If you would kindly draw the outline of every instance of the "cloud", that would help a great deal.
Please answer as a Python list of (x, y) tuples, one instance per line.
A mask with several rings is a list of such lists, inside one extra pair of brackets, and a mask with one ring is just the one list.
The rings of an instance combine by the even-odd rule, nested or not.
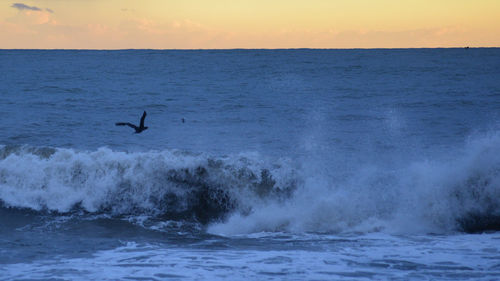
[(35, 6), (29, 6), (22, 3), (15, 3), (10, 6), (13, 8), (15, 8), (19, 10), (26, 10), (37, 11), (41, 11), (43, 10)]
[(45, 9), (45, 10), (50, 13), (54, 13), (54, 11), (52, 9), (48, 8)]

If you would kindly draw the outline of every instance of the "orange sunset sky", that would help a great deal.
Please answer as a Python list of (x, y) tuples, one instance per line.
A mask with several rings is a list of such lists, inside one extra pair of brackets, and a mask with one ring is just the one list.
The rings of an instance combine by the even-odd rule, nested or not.
[(500, 0), (349, 0), (166, 0), (29, 0), (10, 1), (0, 0), (0, 49), (119, 49), (205, 49), (238, 48), (407, 48), (430, 47), (500, 47)]

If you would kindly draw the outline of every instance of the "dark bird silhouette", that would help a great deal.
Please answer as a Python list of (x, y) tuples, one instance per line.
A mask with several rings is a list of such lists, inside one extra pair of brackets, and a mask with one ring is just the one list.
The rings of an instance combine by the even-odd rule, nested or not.
[(115, 123), (116, 126), (128, 126), (134, 129), (135, 129), (135, 133), (140, 133), (149, 128), (146, 126), (144, 126), (144, 121), (147, 114), (146, 115), (146, 111), (145, 110), (140, 120), (140, 124), (139, 127), (133, 124), (127, 122), (123, 122)]

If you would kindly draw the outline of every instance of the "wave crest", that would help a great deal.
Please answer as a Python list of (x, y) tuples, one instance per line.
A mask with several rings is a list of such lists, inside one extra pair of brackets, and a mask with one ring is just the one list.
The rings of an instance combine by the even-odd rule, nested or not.
[(417, 233), (461, 231), (478, 232), (500, 229), (500, 133), (473, 139), (462, 148), (454, 150), (452, 157), (407, 162), (403, 166), (399, 161), (397, 167), (381, 163), (363, 163), (347, 172), (331, 169), (340, 165), (319, 159), (269, 160), (257, 154), (236, 155), (221, 157), (171, 150), (134, 153), (119, 152), (104, 148), (89, 152), (57, 148), (17, 147), (0, 147), (0, 205), (11, 207), (63, 213), (77, 210), (120, 216), (128, 215), (137, 216), (145, 215), (162, 220), (181, 220), (208, 223), (208, 232), (219, 234), (249, 233), (267, 231), (308, 232), (359, 232), (382, 231), (394, 233)]
[(320, 232), (360, 232), (383, 231), (391, 233), (440, 233), (454, 231), (477, 232), (500, 230), (500, 156), (500, 133), (474, 138), (462, 148), (454, 150), (454, 155), (444, 160), (438, 158), (429, 160), (409, 161), (404, 165), (395, 167), (384, 163), (372, 163), (360, 164), (345, 178), (335, 177), (331, 175), (303, 174), (303, 185), (299, 186), (293, 197), (284, 203), (261, 205), (248, 215), (234, 214), (224, 223), (212, 224), (208, 231), (218, 234), (250, 233), (263, 231)]
[(251, 201), (290, 196), (297, 184), (294, 170), (283, 164), (267, 164), (257, 156), (245, 155), (215, 158), (202, 154), (195, 154), (172, 150), (153, 152), (134, 153), (118, 152), (105, 148), (92, 152), (85, 152), (68, 149), (37, 148), (31, 147), (2, 147), (0, 151), (0, 199), (5, 206), (60, 212), (67, 212), (77, 209), (82, 209), (87, 212), (102, 212), (114, 215), (144, 214), (173, 219), (193, 219), (203, 222), (219, 219), (231, 211), (237, 209), (243, 212), (251, 207)]

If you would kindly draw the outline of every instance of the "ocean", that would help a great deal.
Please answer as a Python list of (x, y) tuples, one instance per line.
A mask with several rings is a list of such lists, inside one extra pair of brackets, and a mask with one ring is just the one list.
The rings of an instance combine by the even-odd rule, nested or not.
[[(500, 48), (456, 48), (452, 49), (247, 50), (0, 50), (0, 280), (490, 280), (500, 280), (500, 71)], [(129, 126), (114, 126), (119, 121), (138, 125), (144, 110), (146, 130), (137, 135)]]

